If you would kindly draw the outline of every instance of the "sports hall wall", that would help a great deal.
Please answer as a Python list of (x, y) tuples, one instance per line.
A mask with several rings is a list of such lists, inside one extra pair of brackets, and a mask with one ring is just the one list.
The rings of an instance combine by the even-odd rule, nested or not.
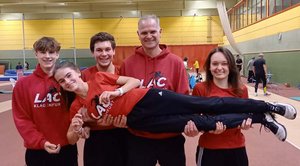
[[(103, 31), (108, 32), (114, 35), (117, 43), (116, 55), (114, 59), (116, 64), (120, 65), (123, 59), (131, 55), (134, 51), (134, 47), (140, 45), (136, 31), (137, 27), (138, 18), (113, 18), (111, 19), (106, 18), (102, 19), (64, 19), (42, 20), (28, 20), (0, 21), (0, 63), (9, 63), (10, 68), (14, 68), (19, 61), (23, 62), (25, 54), (25, 59), (30, 65), (31, 69), (35, 67), (36, 62), (34, 53), (32, 50), (32, 46), (35, 41), (43, 36), (48, 36), (55, 37), (61, 43), (62, 47), (60, 54), (60, 58), (76, 61), (79, 66), (89, 66), (94, 64), (94, 60), (91, 56), (89, 49), (89, 45), (90, 37), (96, 33)], [(206, 57), (210, 49), (222, 43), (223, 33), (219, 18), (218, 16), (196, 16), (194, 17), (161, 17), (160, 22), (163, 29), (161, 43), (167, 44), (174, 53), (181, 57), (188, 56), (190, 67), (196, 58), (201, 64)]]
[[(290, 83), (294, 86), (298, 86), (300, 83), (300, 67), (299, 69), (300, 60), (300, 5), (299, 5), (291, 9), (287, 10), (249, 26), (242, 29), (233, 33), (233, 35), (238, 46), (238, 47), (243, 54), (244, 62), (244, 66), (246, 66), (249, 59), (254, 56), (257, 57), (258, 53), (262, 52), (266, 55), (264, 57), (266, 61), (268, 68), (272, 75), (272, 82), (283, 83)], [(225, 36), (224, 39), (224, 45), (232, 50)], [(247, 71), (244, 67), (244, 75), (247, 75)], [(235, 52), (234, 50), (231, 51)]]

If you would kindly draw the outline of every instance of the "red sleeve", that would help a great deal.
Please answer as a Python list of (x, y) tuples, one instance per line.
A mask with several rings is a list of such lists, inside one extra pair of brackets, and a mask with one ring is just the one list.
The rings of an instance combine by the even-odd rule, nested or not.
[(204, 83), (197, 83), (194, 88), (192, 94), (194, 96), (205, 96), (205, 93), (206, 87)]
[(109, 85), (116, 85), (116, 83), (119, 77), (119, 75), (117, 75), (105, 72), (97, 72), (96, 74), (95, 81), (98, 83), (102, 84), (102, 83), (106, 85), (108, 84)]
[(12, 109), (13, 117), (16, 127), (24, 141), (25, 143), (26, 141), (26, 146), (30, 148), (37, 149), (37, 148), (44, 149), (44, 144), (46, 140), (43, 134), (37, 130), (36, 124), (34, 123), (32, 115), (32, 107), (33, 106), (29, 105), (30, 101), (28, 101), (28, 94), (25, 93), (29, 91), (24, 91), (24, 89), (26, 89), (23, 85), (21, 81), (18, 81), (14, 88), (12, 98)]
[(176, 86), (175, 92), (183, 94), (189, 94), (189, 86), (186, 70), (184, 67), (183, 63), (179, 62), (178, 66), (179, 65), (180, 66), (178, 72), (176, 73), (176, 72), (173, 72), (177, 74), (176, 75), (175, 78), (177, 77), (177, 80), (175, 81), (177, 84), (177, 88)]
[(70, 110), (70, 116), (69, 117), (71, 122), (72, 120), (72, 118), (76, 115), (74, 114), (78, 113), (79, 109), (84, 105), (80, 104), (80, 103), (77, 98), (72, 102), (69, 112)]
[(82, 77), (81, 75), (82, 80), (86, 81), (94, 79), (95, 75), (96, 72), (97, 74), (98, 70), (96, 66), (92, 66), (88, 68), (87, 68), (82, 71), (81, 70), (82, 75)]
[(244, 85), (243, 84), (242, 91), (243, 89), (243, 93), (241, 97), (241, 98), (248, 99), (249, 98), (248, 91), (247, 87)]

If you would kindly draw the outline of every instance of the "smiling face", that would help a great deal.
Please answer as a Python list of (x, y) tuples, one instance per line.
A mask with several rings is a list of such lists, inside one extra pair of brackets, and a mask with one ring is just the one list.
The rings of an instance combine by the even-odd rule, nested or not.
[(42, 37), (33, 44), (33, 46), (37, 60), (40, 65), (41, 69), (46, 73), (50, 75), (52, 75), (52, 71), (56, 62), (56, 61), (59, 57), (60, 45), (53, 37)]
[(215, 52), (211, 57), (210, 68), (211, 69), (209, 69), (212, 75), (214, 80), (219, 80), (217, 81), (224, 80), (228, 81), (229, 71), (229, 65), (227, 60), (223, 53), (219, 52)]
[(54, 77), (56, 80), (64, 90), (72, 92), (78, 91), (80, 89), (80, 85), (81, 85), (83, 81), (82, 80), (80, 77), (81, 75), (80, 71), (75, 70), (68, 67), (64, 68), (56, 69)]
[(94, 49), (92, 53), (94, 57), (98, 67), (103, 68), (107, 68), (111, 65), (112, 65), (113, 58), (115, 54), (115, 50), (113, 49), (110, 41), (105, 41), (101, 42), (101, 41), (94, 44)]
[(138, 32), (139, 39), (144, 49), (149, 50), (159, 48), (159, 44), (161, 35), (161, 29), (155, 19), (149, 18), (148, 19), (142, 20), (139, 22), (138, 29), (137, 34)]
[(57, 52), (47, 51), (37, 51), (35, 52), (37, 60), (40, 65), (40, 66), (44, 72), (48, 73), (49, 72), (52, 70), (55, 64), (57, 59), (59, 58), (59, 54)]

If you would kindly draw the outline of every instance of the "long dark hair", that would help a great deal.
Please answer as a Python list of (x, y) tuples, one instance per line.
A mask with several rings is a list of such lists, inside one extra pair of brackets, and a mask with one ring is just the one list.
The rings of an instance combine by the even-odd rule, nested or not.
[(222, 53), (225, 57), (228, 63), (229, 70), (228, 81), (229, 84), (233, 90), (234, 94), (241, 96), (243, 92), (241, 86), (242, 86), (240, 78), (240, 74), (237, 68), (234, 57), (231, 52), (231, 51), (226, 48), (222, 47), (218, 47), (213, 49), (212, 49), (208, 55), (208, 56), (204, 64), (204, 69), (206, 73), (206, 81), (208, 89), (208, 91), (209, 93), (211, 89), (211, 85), (213, 82), (213, 76), (210, 70), (211, 58), (213, 54), (218, 52)]
[[(59, 69), (64, 68), (71, 68), (71, 69), (76, 71), (80, 71), (79, 67), (74, 64), (74, 63), (67, 61), (61, 61), (57, 63), (56, 62), (53, 72), (53, 76), (55, 76), (55, 75)], [(62, 98), (65, 102), (68, 110), (70, 109), (72, 103), (75, 99), (76, 95), (74, 92), (65, 91), (62, 87), (59, 88), (62, 90), (60, 90)]]

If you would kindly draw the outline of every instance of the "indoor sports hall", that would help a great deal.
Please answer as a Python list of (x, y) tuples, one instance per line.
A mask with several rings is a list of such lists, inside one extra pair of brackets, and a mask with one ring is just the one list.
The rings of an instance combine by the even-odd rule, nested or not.
[[(160, 43), (167, 45), (169, 50), (181, 59), (188, 58), (187, 69), (191, 91), (195, 83), (205, 81), (206, 74), (203, 68), (204, 63), (209, 53), (213, 48), (221, 46), (230, 50), (234, 56), (239, 55), (242, 60), (242, 67), (240, 73), (242, 82), (248, 89), (249, 98), (273, 102), (288, 103), (300, 111), (300, 73), (299, 65), (300, 61), (300, 0), (147, 0), (46, 0), (42, 1), (34, 0), (0, 0), (0, 141), (0, 166), (26, 166), (24, 157), (26, 149), (23, 144), (23, 140), (14, 123), (12, 112), (12, 95), (14, 87), (20, 78), (29, 76), (36, 70), (37, 60), (33, 47), (35, 41), (44, 36), (54, 37), (61, 45), (59, 59), (74, 62), (83, 70), (96, 64), (90, 50), (90, 37), (99, 32), (107, 32), (113, 35), (116, 41), (116, 48), (112, 63), (117, 66), (121, 66), (123, 61), (134, 53), (135, 48), (141, 44), (137, 34), (139, 18), (146, 15), (155, 15), (160, 19), (161, 35)], [(251, 129), (241, 131), (245, 135), (249, 166), (300, 166), (300, 120), (299, 116), (294, 120), (288, 120), (276, 115), (277, 120), (285, 126), (288, 134), (285, 142), (279, 141), (268, 129), (260, 125), (253, 125)], [(258, 93), (254, 91), (255, 82), (248, 80), (248, 63), (254, 56), (256, 60), (261, 54), (267, 63), (267, 91), (268, 95), (264, 95), (262, 84), (258, 84)], [(200, 133), (194, 137), (189, 137), (183, 134), (185, 138), (185, 145), (186, 166), (196, 166), (196, 150)], [(79, 166), (83, 166), (83, 152), (84, 140), (80, 139), (78, 143), (78, 160)], [(202, 80), (190, 80), (198, 77), (194, 65), (195, 61), (199, 63)], [(23, 68), (17, 68), (19, 64)]]

